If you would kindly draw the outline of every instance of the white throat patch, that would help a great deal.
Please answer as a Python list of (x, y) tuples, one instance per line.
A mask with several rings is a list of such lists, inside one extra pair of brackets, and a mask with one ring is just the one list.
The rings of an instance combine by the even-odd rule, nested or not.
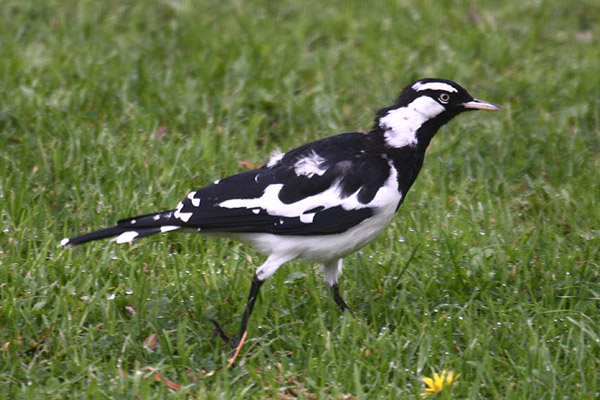
[(416, 134), (419, 128), (426, 122), (443, 112), (445, 108), (429, 96), (422, 96), (417, 98), (405, 107), (391, 110), (383, 117), (379, 119), (379, 125), (384, 131), (384, 137), (387, 145), (395, 148), (399, 148), (409, 146), (413, 147), (417, 145), (418, 140)]

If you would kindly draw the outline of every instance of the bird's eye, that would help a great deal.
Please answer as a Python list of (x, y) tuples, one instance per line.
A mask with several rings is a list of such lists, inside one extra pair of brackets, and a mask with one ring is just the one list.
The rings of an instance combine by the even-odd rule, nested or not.
[(450, 98), (450, 95), (446, 93), (442, 93), (438, 98), (440, 102), (445, 104), (449, 102)]

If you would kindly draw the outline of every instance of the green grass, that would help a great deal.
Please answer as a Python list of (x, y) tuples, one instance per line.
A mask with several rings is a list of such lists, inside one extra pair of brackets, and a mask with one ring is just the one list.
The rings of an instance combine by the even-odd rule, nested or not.
[[(0, 15), (0, 399), (37, 398), (187, 398), (190, 392), (207, 399), (286, 398), (300, 398), (417, 399), (424, 388), (421, 377), (446, 369), (461, 373), (456, 385), (437, 397), (475, 399), (587, 399), (600, 397), (600, 52), (599, 4), (595, 1), (399, 1), (365, 2), (185, 1), (3, 0)], [(376, 109), (390, 104), (405, 84), (425, 76), (450, 78), (464, 85), (475, 96), (504, 105), (504, 113), (468, 113), (442, 129), (429, 149), (424, 169), (391, 227), (375, 242), (346, 259), (340, 287), (359, 320), (340, 314), (324, 287), (318, 267), (297, 262), (285, 266), (263, 287), (238, 366), (227, 371), (228, 347), (213, 335), (205, 317), (217, 317), (228, 330), (236, 330), (254, 268), (263, 258), (251, 249), (226, 240), (214, 241), (195, 235), (172, 234), (122, 246), (105, 241), (74, 249), (56, 248), (60, 238), (108, 225), (123, 217), (173, 207), (187, 191), (244, 169), (239, 161), (261, 164), (275, 148), (286, 149), (339, 132), (369, 129)], [(151, 367), (184, 389), (176, 392), (155, 381)], [(159, 340), (153, 350), (143, 343), (153, 333)], [(166, 125), (166, 135), (154, 134)]]

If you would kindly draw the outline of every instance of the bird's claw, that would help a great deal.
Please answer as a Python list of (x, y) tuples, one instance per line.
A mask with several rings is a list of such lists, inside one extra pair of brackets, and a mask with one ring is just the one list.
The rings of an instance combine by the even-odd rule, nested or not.
[(213, 334), (218, 336), (228, 344), (232, 344), (234, 340), (224, 331), (220, 325), (215, 319), (211, 318), (206, 319), (214, 325), (213, 330)]
[(206, 319), (214, 325), (213, 330), (213, 334), (218, 336), (224, 341), (231, 346), (233, 352), (237, 351), (240, 341), (240, 337), (232, 337), (227, 334), (216, 320), (212, 318), (208, 318)]

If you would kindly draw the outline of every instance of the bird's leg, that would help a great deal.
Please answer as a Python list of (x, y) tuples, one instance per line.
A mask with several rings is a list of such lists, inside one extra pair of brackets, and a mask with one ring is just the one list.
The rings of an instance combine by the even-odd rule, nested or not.
[(231, 345), (232, 349), (236, 349), (242, 337), (246, 331), (248, 321), (252, 313), (257, 296), (260, 288), (264, 282), (259, 279), (255, 273), (252, 279), (252, 283), (245, 310), (241, 322), (239, 331), (236, 337), (232, 338), (224, 331), (216, 320), (209, 318), (208, 319), (214, 326), (213, 332), (219, 335), (223, 340)]
[(337, 283), (331, 286), (333, 297), (333, 298), (336, 303), (340, 308), (342, 311), (346, 311), (346, 310), (351, 312), (350, 308), (340, 294), (338, 285)]
[(340, 294), (339, 289), (338, 283), (334, 283), (331, 287), (333, 298), (336, 303), (340, 308), (342, 312), (347, 311), (356, 319), (356, 317), (354, 313), (351, 309), (347, 304)]
[(246, 306), (241, 322), (238, 334), (236, 337), (232, 338), (226, 334), (217, 322), (213, 320), (209, 320), (214, 324), (214, 332), (219, 335), (222, 339), (231, 344), (234, 351), (237, 350), (241, 340), (243, 340), (248, 321), (252, 313), (260, 288), (266, 279), (273, 275), (282, 264), (293, 258), (292, 255), (271, 254), (267, 259), (256, 271), (252, 279), (251, 287)]
[(260, 288), (264, 282), (264, 280), (260, 280), (255, 273), (252, 279), (252, 283), (249, 295), (247, 300), (246, 307), (241, 322), (238, 334), (231, 342), (232, 349), (236, 349), (238, 345), (240, 340), (246, 331), (247, 323), (252, 313), (256, 299)]
[(338, 283), (338, 278), (342, 270), (342, 259), (338, 259), (325, 263), (324, 264), (324, 278), (325, 282), (329, 284), (332, 292), (333, 298), (336, 303), (340, 308), (342, 312), (346, 311), (350, 312), (353, 317), (356, 318), (355, 314), (353, 312), (344, 300), (340, 294)]

